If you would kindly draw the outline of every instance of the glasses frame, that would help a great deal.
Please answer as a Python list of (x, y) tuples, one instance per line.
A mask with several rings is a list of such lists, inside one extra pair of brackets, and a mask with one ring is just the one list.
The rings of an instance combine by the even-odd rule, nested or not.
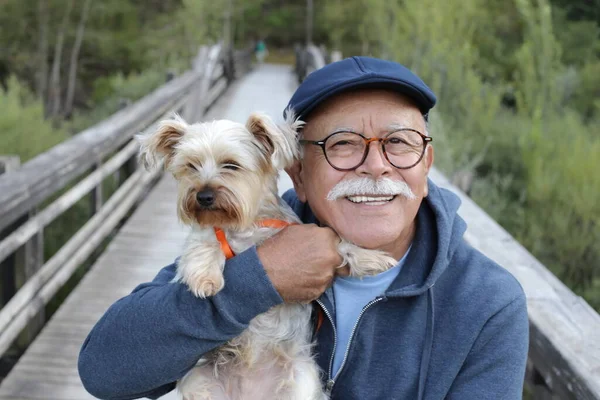
[[(383, 153), (385, 158), (389, 164), (398, 169), (409, 169), (414, 167), (423, 159), (427, 145), (434, 140), (433, 138), (425, 135), (415, 129), (407, 128), (403, 128), (390, 132), (381, 138), (374, 137), (374, 138), (367, 137), (362, 134), (354, 132), (343, 132), (341, 131), (335, 132), (329, 135), (322, 140), (318, 141), (312, 141), (304, 139), (299, 140), (299, 143), (304, 144), (310, 144), (320, 146), (329, 165), (333, 168), (339, 171), (350, 171), (354, 170), (363, 164), (367, 157), (369, 152), (371, 142), (380, 142)], [(361, 137), (365, 142), (366, 147), (361, 161), (353, 167), (349, 168), (338, 168), (332, 164), (328, 157), (325, 149), (327, 140), (333, 136), (340, 133), (351, 133)], [(385, 146), (389, 136), (395, 133), (404, 131), (409, 131), (417, 133), (423, 139), (423, 145), (420, 157), (414, 164), (406, 167), (399, 167), (392, 163), (388, 157)]]

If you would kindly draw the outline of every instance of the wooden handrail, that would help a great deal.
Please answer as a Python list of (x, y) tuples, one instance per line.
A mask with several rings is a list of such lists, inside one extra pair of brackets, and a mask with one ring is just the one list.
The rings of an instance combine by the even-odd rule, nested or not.
[[(10, 234), (0, 242), (0, 261), (2, 261), (24, 244), (41, 229), (45, 227), (73, 205), (110, 175), (123, 165), (126, 161), (137, 153), (139, 146), (134, 142), (130, 142), (127, 146), (111, 159), (53, 202), (42, 211), (36, 215)], [(0, 326), (3, 326), (3, 322), (0, 318)]]
[(64, 187), (72, 180), (85, 172), (95, 163), (101, 162), (104, 157), (119, 148), (160, 116), (172, 108), (177, 101), (186, 95), (196, 82), (202, 77), (197, 71), (189, 71), (181, 76), (167, 83), (131, 106), (118, 112), (100, 123), (89, 128), (43, 153), (26, 163), (19, 169), (9, 174), (0, 175), (0, 230), (4, 229), (30, 210)]
[(0, 333), (0, 354), (4, 353), (26, 325), (30, 318), (37, 314), (71, 276), (75, 269), (90, 256), (103, 239), (107, 237), (129, 210), (144, 189), (159, 172), (147, 173), (140, 169), (133, 174), (115, 193), (106, 203), (99, 212), (90, 219), (34, 276), (30, 278), (11, 300), (0, 312), (2, 323)]

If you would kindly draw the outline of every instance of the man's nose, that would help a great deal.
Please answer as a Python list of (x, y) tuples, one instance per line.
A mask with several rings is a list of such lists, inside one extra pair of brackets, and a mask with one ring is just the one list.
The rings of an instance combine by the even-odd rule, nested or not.
[(368, 152), (364, 161), (356, 170), (357, 173), (361, 175), (368, 175), (376, 179), (382, 176), (386, 176), (391, 174), (393, 168), (384, 155), (382, 146), (379, 141), (373, 141), (368, 144)]

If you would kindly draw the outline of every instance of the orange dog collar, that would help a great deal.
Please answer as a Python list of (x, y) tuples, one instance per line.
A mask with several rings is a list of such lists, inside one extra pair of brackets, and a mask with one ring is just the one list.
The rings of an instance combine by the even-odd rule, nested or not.
[[(225, 233), (221, 228), (214, 227), (215, 234), (218, 241), (220, 243), (221, 249), (227, 260), (235, 256), (235, 254), (227, 241)], [(274, 219), (266, 219), (258, 222), (257, 224), (262, 227), (279, 228), (283, 228), (291, 225), (295, 225), (295, 223), (291, 223), (286, 221)]]

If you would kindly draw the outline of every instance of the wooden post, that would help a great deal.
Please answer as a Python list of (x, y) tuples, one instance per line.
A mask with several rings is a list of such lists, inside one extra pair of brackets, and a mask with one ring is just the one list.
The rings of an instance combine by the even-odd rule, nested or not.
[[(2, 306), (7, 303), (16, 291), (15, 266), (15, 254), (12, 254), (0, 263), (1, 291), (1, 296)], [(0, 156), (0, 175), (18, 169), (20, 165), (20, 158), (17, 156)], [(18, 221), (2, 231), (0, 231), (0, 241), (13, 231), (23, 221)]]
[(302, 83), (306, 75), (306, 65), (307, 53), (305, 47), (298, 44), (295, 48), (295, 57), (296, 63), (295, 67), (298, 84)]
[[(33, 276), (41, 267), (44, 263), (44, 231), (42, 227), (38, 232), (15, 253), (15, 268), (16, 286), (19, 288), (25, 284), (29, 278)], [(46, 318), (44, 309), (41, 309), (30, 321), (17, 341), (19, 347), (24, 348), (28, 347), (44, 326)], [(36, 214), (38, 210), (33, 210), (28, 214), (28, 218), (33, 218)]]
[[(90, 192), (90, 219), (94, 215), (99, 211), (103, 204), (103, 183), (102, 181)], [(102, 166), (102, 162), (97, 162), (91, 169), (90, 173), (93, 173), (97, 169), (98, 169)]]
[(123, 165), (125, 165), (126, 173), (126, 179), (133, 175), (137, 170), (138, 166), (137, 157), (138, 156), (134, 155)]
[(129, 158), (118, 171), (122, 171), (122, 177), (121, 181), (118, 186), (119, 187), (125, 183), (137, 170), (139, 166), (138, 163), (137, 154), (135, 154)]
[(0, 176), (4, 173), (12, 171), (18, 169), (20, 166), (20, 157), (18, 156), (9, 156), (4, 155), (0, 156)]
[(167, 71), (165, 77), (165, 82), (169, 82), (173, 80), (176, 76), (176, 72), (173, 70), (171, 69)]
[[(89, 195), (89, 219), (93, 218), (97, 213), (99, 213), (104, 203), (103, 180), (100, 180), (96, 186), (92, 189)], [(95, 249), (90, 256), (93, 260), (97, 259), (102, 253), (102, 249)], [(100, 159), (98, 162), (94, 164), (90, 170), (90, 174), (102, 167), (102, 163)], [(125, 176), (125, 180), (129, 174), (125, 173), (126, 177)], [(89, 265), (84, 268), (89, 268)]]
[(234, 52), (233, 47), (228, 47), (224, 53), (223, 62), (224, 74), (227, 80), (227, 84), (230, 85), (235, 78), (235, 73)]
[[(35, 235), (18, 250), (4, 261), (1, 266), (2, 270), (2, 296), (3, 304), (5, 304), (27, 280), (36, 273), (43, 264), (44, 260), (44, 246), (43, 229), (40, 229)], [(33, 317), (17, 341), (17, 345), (21, 350), (28, 346), (43, 327), (45, 323), (45, 313), (43, 308), (37, 315)], [(17, 156), (2, 156), (0, 159), (0, 174), (9, 172), (20, 168), (20, 158)], [(17, 221), (12, 227), (8, 229), (0, 235), (0, 239), (9, 234), (12, 230), (26, 222), (28, 218), (34, 217), (36, 213), (35, 209), (30, 211), (27, 215)]]
[(531, 400), (558, 400), (557, 396), (554, 396), (551, 390), (547, 385), (543, 378), (543, 377), (535, 367), (532, 361), (528, 358), (525, 379), (525, 383), (527, 388), (531, 394)]
[[(113, 175), (113, 181), (115, 185), (115, 190), (123, 184), (135, 171), (137, 167), (137, 160), (135, 156), (125, 162), (121, 168), (117, 169)], [(169, 82), (173, 80), (176, 76), (175, 72), (170, 70), (166, 73), (165, 78), (165, 82)], [(120, 103), (119, 106), (119, 110), (126, 108), (129, 104)], [(128, 145), (127, 141), (117, 150), (120, 151)], [(99, 168), (99, 163), (94, 166)], [(100, 209), (97, 207), (95, 213)], [(101, 192), (100, 194), (101, 198), (103, 198)], [(102, 199), (101, 204), (102, 206)]]
[(197, 118), (204, 113), (203, 100), (203, 96), (207, 93), (203, 92), (206, 69), (209, 57), (209, 48), (203, 45), (199, 50), (199, 51), (193, 62), (192, 68), (196, 73), (201, 74), (202, 78), (195, 83), (190, 92), (189, 99), (184, 106), (182, 111), (184, 119), (189, 123), (193, 123), (196, 122)]

